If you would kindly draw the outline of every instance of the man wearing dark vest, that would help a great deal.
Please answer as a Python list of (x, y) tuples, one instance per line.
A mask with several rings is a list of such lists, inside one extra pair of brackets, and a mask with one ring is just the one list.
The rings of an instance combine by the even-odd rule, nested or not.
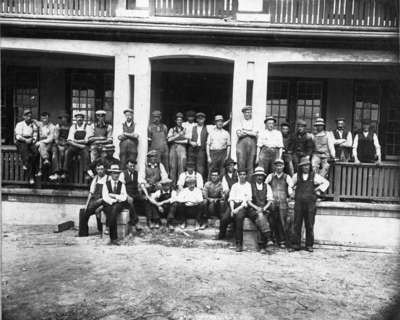
[(273, 203), (271, 207), (271, 217), (273, 221), (271, 227), (276, 240), (280, 247), (283, 248), (290, 245), (291, 227), (294, 221), (290, 221), (288, 206), (289, 197), (291, 197), (293, 192), (293, 183), (290, 175), (283, 172), (284, 168), (284, 162), (281, 158), (274, 161), (274, 172), (267, 176), (266, 183), (271, 187), (273, 198)]
[(121, 168), (125, 170), (127, 158), (130, 158), (136, 161), (137, 157), (138, 139), (139, 135), (135, 131), (135, 124), (133, 120), (133, 110), (128, 108), (124, 110), (124, 114), (127, 120), (122, 124), (122, 134), (117, 137), (120, 141), (120, 160)]
[(96, 170), (97, 174), (94, 178), (91, 183), (85, 211), (80, 212), (79, 221), (79, 237), (85, 237), (89, 235), (88, 230), (88, 222), (91, 215), (96, 214), (97, 226), (99, 232), (102, 233), (102, 225), (100, 217), (100, 213), (98, 216), (97, 214), (103, 203), (102, 190), (105, 184), (109, 177), (106, 174), (106, 170), (103, 162), (98, 162), (96, 166)]
[(337, 160), (344, 162), (348, 162), (351, 158), (352, 145), (353, 145), (352, 133), (345, 128), (345, 118), (336, 118), (336, 129), (332, 131), (332, 133), (336, 154)]
[(179, 176), (185, 169), (187, 155), (186, 154), (186, 147), (188, 140), (186, 137), (186, 129), (182, 126), (183, 120), (183, 113), (177, 113), (175, 118), (176, 126), (169, 130), (167, 138), (169, 143), (171, 144), (169, 156), (170, 176), (173, 182), (173, 185), (175, 185)]
[(95, 170), (97, 162), (102, 161), (104, 164), (106, 170), (108, 170), (112, 164), (116, 164), (120, 165), (120, 160), (116, 158), (113, 156), (115, 152), (115, 148), (113, 144), (102, 145), (100, 154), (89, 166), (89, 168), (88, 173), (90, 177), (94, 177), (95, 173)]
[(314, 137), (315, 148), (313, 152), (312, 161), (312, 167), (315, 172), (326, 178), (328, 176), (330, 165), (328, 160), (335, 160), (336, 154), (333, 139), (331, 135), (325, 130), (325, 123), (323, 118), (317, 118), (314, 124), (316, 131)]
[(23, 168), (28, 179), (30, 184), (34, 184), (34, 174), (37, 169), (37, 162), (39, 154), (35, 144), (38, 138), (38, 129), (36, 125), (32, 119), (32, 113), (30, 109), (23, 110), (23, 118), (24, 120), (17, 123), (15, 129), (15, 138), (17, 149), (21, 156), (22, 160)]
[(298, 163), (302, 157), (308, 157), (310, 158), (315, 148), (315, 144), (314, 143), (312, 134), (308, 133), (306, 130), (306, 121), (299, 119), (297, 122), (297, 130), (294, 136), (293, 145), (293, 161), (294, 171), (297, 172)]
[(88, 143), (90, 144), (90, 158), (92, 162), (97, 159), (101, 152), (102, 146), (106, 144), (112, 144), (113, 141), (112, 136), (112, 126), (106, 122), (105, 118), (106, 118), (106, 110), (98, 110), (95, 112), (96, 120), (91, 127), (91, 134), (88, 139)]
[(113, 164), (108, 171), (112, 178), (108, 180), (103, 187), (102, 193), (103, 203), (103, 209), (106, 215), (107, 225), (109, 228), (110, 240), (110, 244), (115, 245), (120, 245), (118, 241), (117, 226), (117, 216), (121, 213), (123, 209), (128, 207), (127, 198), (126, 188), (124, 183), (119, 180), (121, 171), (118, 164)]
[(152, 111), (152, 123), (148, 127), (148, 150), (155, 150), (159, 153), (160, 160), (164, 167), (168, 174), (169, 172), (169, 151), (167, 139), (168, 132), (168, 128), (165, 124), (161, 123), (161, 118), (162, 114), (159, 110)]
[[(213, 216), (221, 219), (222, 215), (226, 211), (225, 202), (225, 197), (226, 197), (219, 175), (219, 170), (215, 168), (210, 173), (210, 180), (205, 183), (203, 190), (203, 195), (206, 207), (205, 212), (206, 216), (204, 220), (206, 221)], [(207, 228), (207, 223), (205, 223), (199, 228), (202, 229)]]
[(304, 221), (306, 236), (306, 251), (313, 252), (314, 236), (314, 226), (316, 210), (316, 205), (317, 197), (328, 189), (329, 185), (329, 181), (311, 170), (311, 165), (309, 157), (303, 157), (300, 162), (298, 172), (293, 177), (293, 184), (295, 191), (294, 222), (294, 239), (292, 247), (289, 251), (298, 251), (301, 247), (301, 233), (303, 222)]
[(206, 146), (208, 134), (208, 129), (206, 124), (205, 126), (205, 121), (206, 117), (204, 113), (200, 112), (196, 114), (197, 125), (192, 128), (188, 159), (194, 161), (196, 166), (196, 171), (200, 173), (205, 180), (207, 173), (207, 157)]
[(80, 154), (80, 160), (83, 165), (84, 170), (86, 173), (88, 169), (89, 159), (89, 152), (87, 144), (90, 131), (86, 123), (84, 123), (84, 113), (76, 113), (75, 115), (76, 123), (71, 125), (69, 132), (67, 140), (68, 146), (66, 152), (65, 151), (64, 172), (65, 178), (71, 171), (72, 167), (73, 157)]
[(371, 128), (370, 121), (368, 120), (363, 120), (362, 125), (362, 131), (356, 134), (354, 138), (353, 149), (353, 154), (355, 163), (372, 163), (376, 162), (377, 164), (381, 164), (381, 147), (377, 135)]
[(154, 228), (158, 229), (160, 226), (160, 218), (162, 217), (167, 219), (167, 227), (171, 233), (174, 229), (174, 223), (176, 211), (176, 205), (177, 195), (176, 191), (172, 187), (172, 179), (166, 178), (160, 181), (161, 189), (158, 190), (151, 194), (146, 211), (147, 217), (150, 222), (150, 229)]
[(285, 168), (285, 172), (291, 176), (289, 177), (292, 177), (294, 173), (293, 158), (293, 143), (294, 143), (292, 135), (290, 131), (289, 123), (285, 122), (280, 124), (283, 140), (283, 146), (284, 144), (282, 155), (282, 159), (284, 162)]
[(66, 174), (64, 171), (65, 155), (67, 148), (67, 142), (70, 126), (68, 122), (69, 118), (69, 114), (63, 113), (58, 117), (60, 121), (55, 127), (54, 137), (53, 152), (54, 157), (56, 158), (58, 171), (49, 177), (50, 180), (66, 179)]
[(229, 193), (233, 185), (234, 184), (238, 182), (238, 174), (236, 169), (235, 168), (236, 162), (230, 158), (225, 161), (224, 165), (225, 169), (225, 173), (222, 178), (222, 186), (224, 191), (226, 195), (226, 200), (229, 195)]

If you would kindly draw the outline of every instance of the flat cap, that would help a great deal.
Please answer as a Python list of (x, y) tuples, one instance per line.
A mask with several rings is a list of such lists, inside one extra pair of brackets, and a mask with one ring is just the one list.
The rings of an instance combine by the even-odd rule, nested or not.
[(107, 112), (104, 110), (96, 110), (95, 114), (98, 115), (106, 115)]
[(206, 118), (206, 117), (205, 113), (201, 112), (197, 112), (199, 113), (196, 113), (196, 117), (201, 117)]
[(161, 111), (157, 110), (156, 110), (152, 112), (152, 116), (161, 116), (162, 115)]
[(339, 117), (335, 119), (336, 122), (343, 121), (345, 121), (345, 118), (343, 117)]
[(224, 165), (226, 167), (231, 164), (236, 164), (236, 163), (233, 159), (229, 158), (230, 159), (225, 160)]
[(106, 144), (102, 146), (102, 151), (108, 151), (115, 150), (115, 146), (112, 144)]
[(134, 111), (132, 108), (127, 108), (123, 110), (123, 112), (124, 114), (128, 112), (132, 113), (133, 115)]
[(80, 117), (84, 118), (85, 116), (86, 115), (82, 112), (78, 111), (78, 112), (74, 114), (75, 119), (76, 117)]
[(172, 183), (172, 180), (168, 178), (165, 178), (161, 180), (160, 183), (161, 184), (163, 185)]
[(281, 159), (279, 158), (275, 160), (274, 163), (275, 164), (280, 164), (284, 165), (284, 161)]
[(285, 126), (290, 127), (289, 123), (287, 122), (283, 122), (280, 124), (280, 128), (281, 127)]
[(264, 121), (265, 124), (267, 121), (274, 121), (276, 124), (276, 119), (275, 118), (271, 116), (267, 116)]
[(24, 109), (23, 114), (24, 115), (31, 114), (32, 113), (31, 109)]
[(157, 150), (153, 150), (155, 149), (151, 150), (147, 153), (147, 157), (157, 157), (158, 155), (158, 154)]
[(243, 112), (248, 111), (252, 111), (252, 107), (250, 106), (246, 106), (242, 108), (241, 111)]
[(314, 124), (314, 126), (325, 126), (325, 122), (323, 118), (317, 118)]
[(222, 115), (216, 115), (214, 119), (216, 123), (216, 121), (224, 121), (224, 119)]
[(306, 126), (307, 125), (306, 121), (302, 119), (298, 119), (296, 123), (298, 126)]
[(118, 164), (113, 164), (111, 165), (109, 170), (106, 170), (110, 173), (119, 173), (121, 172), (120, 168)]
[(183, 113), (179, 112), (175, 115), (175, 119), (178, 118), (183, 118), (184, 117)]

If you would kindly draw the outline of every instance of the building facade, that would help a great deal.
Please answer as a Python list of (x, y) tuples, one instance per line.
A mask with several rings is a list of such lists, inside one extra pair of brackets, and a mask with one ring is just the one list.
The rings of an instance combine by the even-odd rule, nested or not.
[(209, 123), (215, 114), (232, 115), (230, 130), (232, 138), (232, 157), (235, 157), (236, 132), (241, 116), (241, 108), (246, 105), (252, 105), (254, 117), (261, 129), (265, 117), (272, 114), (280, 122), (288, 120), (293, 129), (296, 118), (306, 119), (310, 129), (315, 118), (322, 117), (326, 119), (328, 129), (333, 129), (336, 117), (344, 117), (350, 130), (357, 131), (363, 119), (371, 120), (379, 134), (384, 161), (397, 161), (400, 156), (400, 126), (399, 5), (397, 0), (125, 0), (81, 0), (11, 1), (1, 0), (0, 6), (2, 65), (2, 145), (13, 145), (13, 127), (21, 117), (23, 108), (31, 106), (36, 117), (41, 111), (49, 111), (54, 122), (61, 111), (73, 115), (77, 111), (84, 111), (92, 121), (95, 109), (106, 109), (114, 128), (114, 144), (118, 146), (117, 136), (122, 129), (123, 115), (122, 110), (129, 106), (133, 107), (136, 129), (139, 134), (139, 170), (143, 169), (147, 147), (147, 128), (152, 110), (158, 109), (163, 112), (164, 121), (171, 127), (175, 112), (191, 109), (205, 112)]

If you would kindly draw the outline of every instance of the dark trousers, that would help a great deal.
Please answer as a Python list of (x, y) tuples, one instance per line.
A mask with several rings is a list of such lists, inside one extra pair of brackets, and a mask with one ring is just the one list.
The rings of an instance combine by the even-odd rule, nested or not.
[(287, 204), (285, 205), (280, 205), (278, 201), (271, 206), (269, 221), (271, 228), (272, 233), (275, 239), (278, 244), (286, 243), (288, 246), (290, 243), (292, 222), (289, 216), (289, 212)]
[(150, 145), (149, 150), (154, 150), (158, 151), (160, 161), (163, 165), (168, 174), (169, 174), (170, 170), (169, 163), (169, 149), (167, 144), (165, 143), (166, 144), (157, 143), (156, 146)]
[(106, 215), (107, 219), (107, 225), (109, 228), (110, 232), (109, 232), (111, 241), (112, 240), (117, 240), (118, 236), (117, 231), (117, 220), (118, 214), (120, 214), (121, 213), (123, 209), (128, 207), (128, 203), (126, 201), (122, 202), (118, 202), (111, 205), (107, 204), (108, 203), (103, 203), (104, 207), (103, 209)]
[(255, 156), (256, 156), (257, 149), (256, 142), (256, 138), (248, 137), (244, 137), (239, 139), (237, 143), (236, 150), (238, 168), (245, 168), (249, 174), (253, 173), (254, 169)]
[(224, 199), (211, 199), (211, 198), (206, 200), (205, 217), (207, 219), (213, 217), (213, 216), (218, 218), (221, 219), (223, 215), (226, 210), (226, 207)]
[(167, 220), (167, 224), (172, 225), (173, 225), (176, 213), (176, 203), (172, 203), (162, 204), (163, 212), (159, 211), (158, 207), (148, 201), (146, 201), (146, 213), (147, 221), (150, 222), (150, 221), (159, 222), (161, 218), (166, 218)]
[(192, 218), (196, 219), (197, 222), (201, 224), (204, 221), (202, 220), (204, 215), (205, 207), (204, 203), (200, 203), (196, 205), (190, 206), (188, 206), (183, 203), (177, 203), (176, 206), (176, 210), (177, 216), (180, 221), (185, 222), (186, 220), (187, 219)]
[(72, 168), (72, 163), (74, 156), (80, 155), (84, 170), (86, 171), (88, 170), (89, 158), (89, 151), (87, 147), (83, 149), (73, 146), (68, 146), (68, 147), (65, 153), (64, 170), (64, 171), (69, 173)]
[(130, 195), (127, 196), (127, 201), (129, 210), (130, 218), (130, 223), (131, 225), (135, 225), (137, 224), (139, 220), (137, 212), (135, 205), (135, 202), (138, 200), (134, 198), (136, 197), (134, 197)]
[(53, 147), (53, 156), (56, 160), (56, 166), (54, 169), (55, 172), (59, 172), (63, 171), (65, 162), (65, 158), (67, 147), (68, 149), (67, 145), (60, 145), (54, 144)]
[(196, 166), (196, 171), (200, 173), (205, 180), (207, 177), (207, 155), (206, 150), (199, 147), (195, 147), (189, 146), (188, 151), (188, 155), (187, 159), (192, 161), (195, 162)]
[(292, 177), (294, 174), (294, 172), (293, 157), (291, 153), (283, 153), (282, 158), (282, 159), (284, 162), (284, 167), (285, 165), (284, 171)]
[(220, 150), (210, 150), (210, 154), (211, 162), (209, 169), (209, 173), (210, 172), (214, 169), (217, 169), (219, 172), (221, 177), (224, 173), (224, 163), (227, 156), (227, 149), (222, 149)]
[(26, 173), (27, 178), (32, 178), (33, 175), (37, 170), (38, 161), (39, 153), (37, 149), (34, 144), (28, 144), (24, 142), (18, 141), (17, 140), (16, 144), (18, 152), (20, 153), (23, 165), (27, 168)]
[[(80, 211), (79, 220), (79, 236), (87, 236), (89, 235), (88, 224), (89, 219), (91, 215), (96, 214), (96, 210), (103, 204), (102, 199), (91, 199), (86, 210), (82, 210)], [(97, 224), (97, 228), (99, 232), (102, 232), (102, 225), (100, 216), (96, 216)]]
[(170, 177), (173, 181), (173, 185), (176, 185), (176, 183), (180, 174), (185, 170), (186, 162), (186, 146), (185, 144), (173, 143), (170, 149), (169, 159), (170, 161)]
[(301, 242), (301, 234), (303, 221), (304, 221), (306, 233), (306, 247), (312, 247), (314, 243), (314, 234), (313, 230), (314, 226), (316, 209), (316, 202), (311, 200), (310, 201), (302, 200), (296, 200), (294, 208), (294, 235), (293, 248), (300, 248)]
[[(230, 208), (227, 208), (221, 220), (220, 225), (220, 237), (222, 238), (225, 236), (228, 225), (233, 221), (235, 225), (235, 239), (237, 244), (243, 244), (243, 221), (247, 216), (255, 224), (261, 233), (261, 237), (259, 245), (261, 247), (265, 246), (266, 242), (270, 239), (271, 235), (270, 227), (266, 216), (262, 213), (257, 213), (254, 209), (250, 208), (243, 208), (232, 217)], [(241, 204), (235, 205), (235, 208), (240, 205)]]
[(128, 159), (133, 159), (136, 161), (138, 153), (137, 148), (137, 142), (136, 142), (131, 139), (126, 139), (120, 142), (120, 161), (121, 169), (125, 169), (126, 167), (126, 163)]
[(263, 167), (265, 171), (266, 175), (272, 172), (273, 168), (273, 164), (276, 159), (277, 159), (278, 155), (278, 149), (276, 148), (269, 148), (265, 146), (261, 148), (259, 156), (259, 166)]

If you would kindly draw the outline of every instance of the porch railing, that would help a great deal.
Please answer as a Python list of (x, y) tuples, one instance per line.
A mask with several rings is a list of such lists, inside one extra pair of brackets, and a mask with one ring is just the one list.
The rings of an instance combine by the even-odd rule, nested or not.
[(116, 0), (0, 0), (0, 13), (24, 14), (37, 15), (60, 16), (74, 16), (97, 17), (110, 17), (115, 16)]
[(399, 4), (398, 0), (264, 0), (264, 12), (270, 15), (270, 22), (274, 24), (293, 24), (337, 26), (360, 27), (381, 27), (396, 28), (399, 24)]

